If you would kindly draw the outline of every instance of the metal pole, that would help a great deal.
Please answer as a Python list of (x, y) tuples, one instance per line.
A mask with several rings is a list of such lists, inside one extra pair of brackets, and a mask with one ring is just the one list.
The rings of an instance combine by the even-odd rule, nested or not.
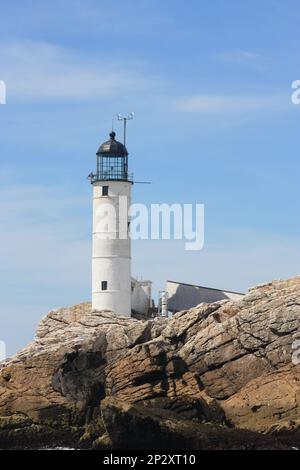
[(124, 118), (124, 146), (126, 146), (126, 128), (127, 118)]
[(127, 120), (129, 120), (133, 119), (134, 115), (134, 113), (130, 113), (127, 117), (122, 117), (122, 115), (120, 114), (117, 115), (119, 121), (124, 121), (124, 146), (126, 146), (126, 132), (127, 124)]

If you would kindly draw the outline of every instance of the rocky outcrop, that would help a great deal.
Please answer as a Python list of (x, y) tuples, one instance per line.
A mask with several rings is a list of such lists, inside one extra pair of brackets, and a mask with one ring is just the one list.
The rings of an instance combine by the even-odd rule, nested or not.
[(208, 424), (182, 417), (176, 413), (159, 408), (149, 408), (144, 406), (128, 404), (112, 398), (106, 398), (102, 403), (102, 416), (108, 439), (114, 449), (170, 450), (174, 449), (187, 450), (250, 450), (277, 449), (288, 450), (290, 446), (273, 436), (268, 436), (245, 430), (230, 429), (216, 424)]
[[(250, 289), (247, 295), (239, 301), (223, 301), (210, 304), (202, 304), (188, 311), (179, 312), (171, 319), (158, 319), (142, 321), (120, 317), (110, 312), (93, 312), (89, 303), (52, 311), (40, 322), (35, 340), (15, 356), (0, 366), (0, 447), (10, 446), (68, 444), (90, 447), (122, 447), (123, 432), (118, 435), (115, 416), (127, 416), (132, 413), (145, 415), (177, 446), (181, 427), (187, 431), (182, 443), (188, 434), (188, 421), (199, 428), (199, 435), (193, 439), (193, 448), (213, 448), (214, 438), (204, 439), (205, 432), (224, 436), (223, 448), (231, 448), (225, 443), (230, 434), (236, 448), (245, 448), (245, 439), (238, 442), (239, 436), (247, 436), (254, 447), (271, 445), (267, 438), (259, 443), (254, 434), (235, 432), (235, 428), (270, 434), (277, 447), (288, 445), (300, 445), (300, 366), (292, 363), (293, 346), (300, 337), (300, 276), (286, 281), (276, 281)], [(173, 432), (172, 438), (165, 413), (170, 413)], [(128, 419), (128, 423), (136, 427), (136, 419)], [(120, 403), (123, 411), (118, 410), (116, 403)]]

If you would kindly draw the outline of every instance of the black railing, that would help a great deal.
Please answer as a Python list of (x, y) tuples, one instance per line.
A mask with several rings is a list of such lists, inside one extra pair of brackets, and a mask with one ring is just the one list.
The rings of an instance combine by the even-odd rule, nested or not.
[(129, 174), (125, 172), (121, 172), (111, 171), (113, 172), (107, 171), (109, 172), (100, 172), (97, 174), (93, 174), (93, 173), (89, 175), (89, 178), (92, 184), (93, 183), (99, 181), (127, 181), (132, 182), (133, 180), (133, 174)]

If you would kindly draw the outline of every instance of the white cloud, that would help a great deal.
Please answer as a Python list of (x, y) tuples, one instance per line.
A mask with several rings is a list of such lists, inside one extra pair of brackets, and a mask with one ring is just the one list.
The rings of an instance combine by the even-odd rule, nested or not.
[(55, 307), (75, 304), (89, 299), (90, 295), (91, 261), (91, 246), (90, 237), (91, 215), (88, 210), (89, 200), (82, 199), (66, 189), (58, 186), (49, 187), (29, 185), (17, 185), (6, 188), (0, 185), (0, 257), (1, 261), (0, 272), (0, 339), (6, 342), (9, 355), (24, 345), (33, 337), (37, 323), (46, 312)]
[[(21, 282), (31, 283), (40, 282), (44, 284), (79, 287), (82, 283), (86, 285), (89, 277), (90, 261), (90, 244), (88, 239), (89, 221), (79, 212), (81, 208), (87, 205), (89, 201), (84, 201), (58, 187), (24, 186), (0, 190), (0, 222), (1, 226), (0, 239), (0, 251), (1, 263), (0, 278), (2, 285), (9, 281), (12, 285), (19, 286)], [(86, 282), (83, 281), (86, 275)]]
[(230, 95), (196, 94), (194, 95), (185, 97), (176, 101), (174, 106), (179, 110), (184, 112), (213, 114), (220, 113), (241, 113), (262, 110), (267, 110), (276, 108), (279, 109), (289, 105), (289, 103), (285, 103), (285, 97), (278, 95)]
[[(29, 41), (18, 42), (0, 43), (1, 73), (1, 78), (6, 82), (8, 103), (11, 98), (18, 101), (53, 101), (57, 100), (82, 101), (109, 100), (128, 97), (134, 101), (138, 100), (139, 104), (147, 102), (147, 105), (157, 103), (157, 106), (169, 109), (175, 104), (175, 108), (185, 112), (220, 113), (253, 111), (279, 107), (286, 101), (286, 97), (278, 95), (258, 95), (194, 94), (175, 98), (172, 93), (165, 95), (167, 80), (154, 74), (145, 61), (126, 61), (122, 59), (83, 53), (80, 49), (74, 50), (65, 48), (55, 44)], [(258, 55), (249, 51), (240, 50), (227, 56), (255, 62), (259, 59)]]
[(163, 288), (167, 279), (207, 286), (244, 292), (250, 287), (266, 281), (281, 278), (287, 278), (300, 274), (300, 260), (299, 241), (296, 237), (292, 237), (256, 231), (237, 229), (233, 230), (219, 230), (220, 242), (211, 243), (207, 240), (204, 249), (198, 252), (185, 252), (184, 243), (177, 241), (139, 241), (133, 243), (133, 257), (134, 275), (142, 275), (154, 281), (154, 289), (158, 290)]
[(225, 62), (235, 63), (248, 65), (253, 66), (260, 66), (265, 64), (266, 60), (263, 55), (252, 51), (241, 49), (236, 49), (236, 50), (224, 52), (220, 54), (218, 54), (217, 58)]
[(147, 85), (145, 77), (141, 70), (145, 64), (137, 63), (128, 63), (118, 60), (112, 60), (107, 57), (89, 56), (53, 44), (26, 41), (22, 42), (12, 42), (0, 45), (1, 68), (1, 77), (7, 83), (7, 100), (10, 96), (18, 99), (41, 100), (60, 100), (64, 99), (77, 100), (86, 100), (108, 98), (122, 93), (144, 89)]

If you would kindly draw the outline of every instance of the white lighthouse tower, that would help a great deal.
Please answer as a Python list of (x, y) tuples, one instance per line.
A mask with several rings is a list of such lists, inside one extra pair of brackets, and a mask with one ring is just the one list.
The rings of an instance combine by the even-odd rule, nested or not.
[(109, 310), (121, 315), (131, 316), (131, 243), (129, 235), (129, 227), (128, 208), (130, 207), (132, 182), (129, 178), (128, 171), (128, 153), (125, 145), (115, 140), (116, 133), (112, 131), (109, 140), (101, 145), (97, 153), (97, 167), (96, 174), (89, 175), (93, 186), (93, 242), (92, 265), (92, 308), (96, 310)]

